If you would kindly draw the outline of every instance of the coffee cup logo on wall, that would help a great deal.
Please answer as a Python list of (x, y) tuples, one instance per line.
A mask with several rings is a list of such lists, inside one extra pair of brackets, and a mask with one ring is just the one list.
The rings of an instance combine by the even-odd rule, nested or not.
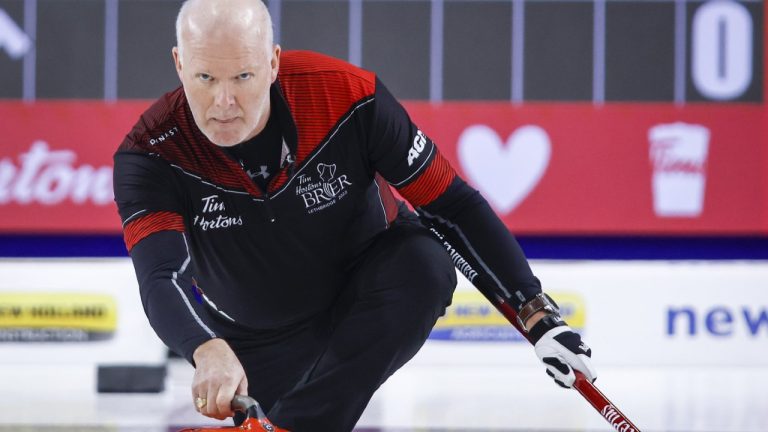
[(650, 159), (653, 169), (652, 182), (653, 204), (656, 215), (662, 217), (697, 217), (702, 214), (706, 185), (706, 170), (710, 133), (705, 126), (677, 122), (670, 124), (662, 124), (652, 127), (648, 133), (650, 148)]

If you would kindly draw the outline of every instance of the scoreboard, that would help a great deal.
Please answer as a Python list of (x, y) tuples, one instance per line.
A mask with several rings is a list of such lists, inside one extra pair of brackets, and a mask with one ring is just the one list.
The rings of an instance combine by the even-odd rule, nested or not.
[[(763, 102), (764, 7), (762, 0), (490, 0), (486, 1), (464, 0), (369, 0), (274, 0), (267, 2), (275, 18), (276, 39), (287, 49), (310, 49), (344, 59), (377, 72), (399, 98), (410, 100), (479, 100), (619, 102)], [(174, 23), (180, 0), (0, 0), (0, 98), (152, 99), (178, 84), (169, 53), (175, 42)]]
[[(598, 2), (586, 5), (578, 3), (567, 6), (545, 2), (528, 5), (526, 15), (536, 19), (527, 25), (534, 27), (526, 34), (530, 39), (530, 65), (526, 69), (534, 79), (526, 88), (531, 99), (614, 101), (659, 101), (680, 103), (705, 101), (762, 102), (762, 2), (741, 3), (726, 1), (700, 2), (672, 1), (616, 2)], [(573, 41), (568, 41), (568, 35), (560, 33), (559, 40), (551, 40), (547, 20), (555, 15), (554, 10), (561, 10), (561, 15), (572, 9), (574, 14), (580, 9), (579, 27), (573, 29)], [(556, 25), (568, 26), (569, 17), (562, 16)], [(549, 41), (542, 47), (531, 46), (538, 40)], [(557, 90), (546, 91), (547, 83), (553, 83)]]

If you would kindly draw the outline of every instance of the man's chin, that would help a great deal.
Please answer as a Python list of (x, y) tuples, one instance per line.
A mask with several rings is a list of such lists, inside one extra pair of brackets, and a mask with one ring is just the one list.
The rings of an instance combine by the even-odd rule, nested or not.
[(205, 133), (206, 137), (214, 144), (221, 147), (231, 147), (236, 145), (242, 142), (244, 138), (242, 134), (222, 133)]

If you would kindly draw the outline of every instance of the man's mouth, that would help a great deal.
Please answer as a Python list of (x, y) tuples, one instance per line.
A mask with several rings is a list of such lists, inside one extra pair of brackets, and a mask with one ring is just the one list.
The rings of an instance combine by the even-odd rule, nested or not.
[(213, 118), (213, 120), (219, 123), (227, 124), (230, 123), (234, 122), (237, 118), (238, 117), (234, 117), (232, 118), (228, 118), (224, 119), (220, 118)]

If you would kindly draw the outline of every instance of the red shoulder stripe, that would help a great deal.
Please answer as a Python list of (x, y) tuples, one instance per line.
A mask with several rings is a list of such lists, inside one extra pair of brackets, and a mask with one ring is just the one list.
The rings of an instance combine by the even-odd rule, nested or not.
[(282, 90), (297, 127), (298, 143), (296, 163), (301, 164), (329, 134), (334, 126), (359, 102), (373, 95), (375, 91), (375, 75), (371, 72), (361, 69), (343, 61), (315, 53), (299, 51), (297, 52), (286, 52), (282, 58), (279, 77)]
[(434, 157), (426, 169), (413, 181), (406, 186), (398, 189), (402, 196), (407, 199), (412, 206), (417, 207), (423, 206), (432, 202), (446, 190), (455, 177), (456, 173), (444, 157), (437, 151)]
[(166, 211), (161, 211), (148, 214), (132, 221), (127, 224), (124, 229), (124, 239), (126, 246), (129, 251), (142, 240), (152, 234), (157, 232), (170, 230), (175, 231), (184, 232), (185, 230), (183, 219), (178, 213)]

